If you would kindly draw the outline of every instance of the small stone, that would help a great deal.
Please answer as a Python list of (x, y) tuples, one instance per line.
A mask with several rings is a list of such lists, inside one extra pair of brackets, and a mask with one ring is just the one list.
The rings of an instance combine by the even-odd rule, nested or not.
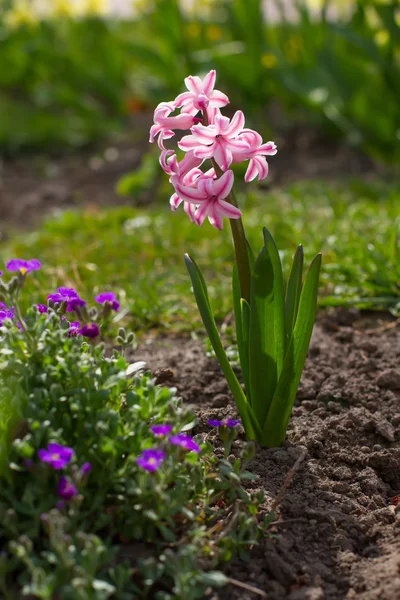
[(400, 424), (400, 413), (396, 413), (392, 418), (391, 421), (394, 426), (399, 426)]
[(393, 427), (390, 423), (385, 420), (377, 420), (375, 423), (375, 430), (383, 437), (390, 442), (394, 442), (395, 440), (395, 432)]
[(380, 387), (385, 389), (396, 390), (400, 390), (400, 371), (393, 369), (389, 369), (384, 371), (378, 376), (376, 380), (376, 384)]
[(378, 452), (382, 450), (383, 449), (381, 445), (377, 444), (376, 443), (373, 447), (373, 451)]
[(213, 398), (212, 403), (213, 407), (219, 408), (224, 407), (228, 405), (230, 401), (230, 399), (229, 395), (220, 393), (222, 394), (218, 394)]
[(354, 331), (349, 327), (342, 327), (340, 330), (333, 335), (334, 339), (335, 339), (341, 342), (352, 342), (354, 335)]
[(362, 446), (360, 449), (361, 452), (366, 453), (370, 453), (371, 451), (371, 449), (367, 446)]

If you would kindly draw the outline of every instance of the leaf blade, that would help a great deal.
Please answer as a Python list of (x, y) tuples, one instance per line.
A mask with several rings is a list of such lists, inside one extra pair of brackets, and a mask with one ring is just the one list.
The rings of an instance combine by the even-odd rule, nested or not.
[(321, 254), (315, 257), (310, 266), (305, 280), (300, 298), (298, 314), (287, 352), (284, 367), (279, 380), (263, 430), (261, 443), (269, 447), (279, 446), (284, 440), (292, 408), (306, 358), (316, 315), (317, 307), (318, 286), (321, 263)]
[(260, 429), (257, 424), (250, 405), (230, 364), (220, 339), (216, 324), (212, 313), (205, 281), (199, 268), (193, 259), (187, 253), (185, 256), (185, 262), (191, 278), (193, 289), (196, 300), (203, 322), (219, 363), (223, 371), (236, 403), (241, 416), (244, 428), (249, 439), (259, 439)]

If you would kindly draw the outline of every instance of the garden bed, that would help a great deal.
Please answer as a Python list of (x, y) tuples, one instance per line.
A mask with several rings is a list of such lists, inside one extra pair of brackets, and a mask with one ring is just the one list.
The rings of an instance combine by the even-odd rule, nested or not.
[[(392, 600), (397, 596), (400, 583), (398, 527), (400, 520), (395, 513), (396, 495), (400, 493), (400, 334), (396, 321), (351, 311), (324, 314), (316, 325), (306, 365), (284, 448), (259, 449), (249, 469), (260, 477), (249, 486), (265, 490), (266, 495), (265, 512), (269, 511), (290, 470), (302, 453), (307, 452), (276, 511), (276, 520), (264, 542), (253, 549), (250, 562), (233, 561), (226, 568), (227, 574), (236, 580), (265, 591), (269, 600), (349, 600), (355, 598), (365, 600)], [(145, 360), (161, 381), (177, 388), (184, 401), (192, 405), (200, 419), (195, 433), (206, 433), (218, 445), (218, 436), (209, 432), (206, 420), (237, 416), (226, 383), (214, 359), (206, 357), (203, 344), (199, 341), (164, 338), (157, 338), (141, 345), (135, 353), (135, 358)], [(255, 593), (230, 585), (212, 598), (250, 600), (257, 597)], [(242, 444), (243, 437), (233, 445), (233, 452)]]

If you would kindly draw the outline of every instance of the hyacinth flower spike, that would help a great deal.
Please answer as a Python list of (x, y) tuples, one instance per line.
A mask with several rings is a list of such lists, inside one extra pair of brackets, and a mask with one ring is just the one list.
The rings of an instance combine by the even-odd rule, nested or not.
[[(211, 71), (202, 79), (193, 75), (185, 79), (187, 90), (170, 103), (164, 103), (156, 109), (151, 141), (158, 135), (158, 142), (162, 151), (160, 162), (175, 190), (170, 202), (173, 211), (183, 202), (185, 210), (194, 223), (202, 225), (207, 217), (212, 227), (222, 230), (224, 217), (230, 221), (236, 260), (233, 269), (232, 289), (237, 339), (244, 389), (239, 382), (223, 347), (212, 312), (205, 281), (193, 258), (186, 254), (185, 259), (191, 279), (193, 290), (203, 322), (220, 365), (224, 373), (238, 408), (247, 437), (266, 446), (277, 446), (283, 443), (290, 415), (306, 357), (316, 313), (318, 283), (321, 260), (320, 254), (315, 257), (303, 282), (303, 252), (300, 245), (296, 251), (288, 280), (285, 285), (280, 256), (274, 240), (267, 229), (263, 228), (263, 247), (256, 258), (247, 240), (242, 220), (242, 214), (233, 194), (234, 174), (230, 168), (232, 164), (248, 162), (245, 178), (246, 184), (255, 179), (264, 180), (268, 175), (267, 157), (277, 153), (275, 142), (264, 143), (259, 133), (244, 126), (245, 118), (242, 111), (237, 111), (231, 119), (221, 114), (221, 110), (228, 102), (227, 97), (214, 89), (216, 77), (215, 71)], [(187, 155), (179, 163), (173, 150), (164, 148), (164, 141), (173, 137), (173, 124), (189, 131), (177, 144)], [(230, 432), (227, 422), (220, 426), (218, 420), (218, 426), (225, 436)], [(179, 442), (179, 436), (170, 436), (170, 443)], [(182, 112), (177, 116), (170, 116), (172, 112), (180, 108)], [(189, 114), (194, 119), (192, 124), (185, 120)], [(207, 169), (203, 169), (203, 162), (208, 163)], [(197, 116), (198, 112), (202, 117), (202, 123)]]

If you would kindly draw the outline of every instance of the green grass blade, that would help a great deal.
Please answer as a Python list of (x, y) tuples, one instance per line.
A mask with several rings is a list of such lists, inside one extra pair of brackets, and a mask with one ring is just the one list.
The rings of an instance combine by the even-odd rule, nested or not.
[(223, 371), (235, 400), (236, 404), (241, 416), (244, 428), (249, 439), (259, 439), (260, 432), (260, 428), (257, 428), (256, 421), (248, 401), (234, 372), (230, 364), (220, 339), (216, 324), (212, 313), (207, 291), (206, 284), (200, 270), (195, 262), (190, 256), (186, 254), (185, 259), (186, 264), (192, 283), (194, 293), (199, 310), (205, 327), (218, 361)]
[(321, 264), (321, 255), (317, 255), (311, 263), (303, 288), (300, 299), (298, 315), (287, 351), (283, 370), (279, 379), (278, 383), (263, 430), (261, 443), (266, 446), (273, 447), (281, 445), (285, 439), (286, 431), (295, 397), (300, 380), (307, 354), (316, 314), (319, 276)]
[(265, 244), (255, 262), (252, 274), (249, 339), (249, 365), (250, 395), (253, 409), (261, 426), (266, 418), (283, 364), (285, 348), (285, 325), (283, 279), (281, 262), (274, 240), (268, 231), (264, 229), (264, 236)]
[(302, 245), (299, 245), (294, 255), (289, 277), (286, 290), (285, 306), (286, 322), (286, 331), (287, 339), (290, 340), (293, 331), (297, 316), (301, 291), (302, 289), (302, 279), (304, 256)]

